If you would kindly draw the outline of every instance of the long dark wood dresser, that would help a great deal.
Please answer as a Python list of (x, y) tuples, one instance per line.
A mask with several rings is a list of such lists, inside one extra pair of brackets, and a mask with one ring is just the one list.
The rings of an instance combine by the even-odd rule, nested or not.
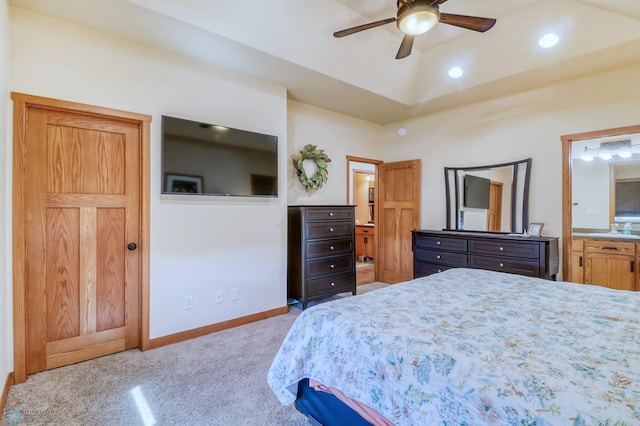
[(559, 269), (558, 238), (552, 237), (527, 237), (496, 233), (453, 231), (414, 230), (412, 240), (414, 256), (414, 278), (420, 277), (443, 271), (451, 268), (462, 267), (497, 271), (555, 280)]
[(349, 292), (356, 295), (355, 246), (355, 206), (337, 205), (305, 206), (288, 206), (288, 297), (300, 301), (304, 310), (308, 303), (340, 293)]

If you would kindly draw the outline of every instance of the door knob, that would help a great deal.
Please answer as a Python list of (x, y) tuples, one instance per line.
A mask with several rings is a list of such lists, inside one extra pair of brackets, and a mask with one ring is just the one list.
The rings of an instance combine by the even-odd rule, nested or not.
[(127, 245), (128, 250), (133, 251), (137, 249), (137, 245), (134, 243), (132, 242)]

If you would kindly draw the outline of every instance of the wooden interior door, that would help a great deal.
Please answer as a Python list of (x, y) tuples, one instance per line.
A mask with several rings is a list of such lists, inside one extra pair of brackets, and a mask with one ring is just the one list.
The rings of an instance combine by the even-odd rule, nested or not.
[(94, 116), (79, 112), (34, 106), (26, 108), (25, 159), (26, 170), (25, 187), (25, 230), (25, 332), (26, 370), (28, 374), (93, 358), (138, 346), (140, 338), (140, 276), (141, 260), (137, 246), (141, 233), (141, 188), (140, 151), (141, 137), (139, 123), (102, 116)]
[(376, 234), (379, 240), (376, 261), (378, 268), (378, 280), (387, 283), (395, 283), (409, 280), (413, 278), (412, 230), (419, 228), (421, 164), (419, 159), (400, 162), (390, 163), (383, 163), (378, 166), (378, 197), (379, 201), (378, 214), (376, 221)]
[(503, 186), (502, 182), (498, 182), (490, 181), (490, 199), (489, 208), (487, 214), (487, 230), (497, 232), (501, 231), (502, 212), (502, 208)]

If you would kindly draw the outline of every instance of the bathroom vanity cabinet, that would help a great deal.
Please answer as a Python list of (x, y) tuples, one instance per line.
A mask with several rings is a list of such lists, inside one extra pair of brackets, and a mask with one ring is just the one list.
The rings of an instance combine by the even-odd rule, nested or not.
[(574, 238), (571, 243), (571, 273), (570, 280), (577, 283), (592, 284), (620, 290), (639, 290), (638, 280), (639, 276), (637, 272), (639, 263), (638, 258), (640, 254), (640, 244), (632, 240), (625, 240), (621, 238), (610, 239), (604, 238)]

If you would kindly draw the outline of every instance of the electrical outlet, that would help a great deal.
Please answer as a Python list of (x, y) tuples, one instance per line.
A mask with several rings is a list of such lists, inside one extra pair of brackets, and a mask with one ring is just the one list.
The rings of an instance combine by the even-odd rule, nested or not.
[(218, 304), (223, 302), (223, 295), (222, 291), (219, 290), (215, 292), (215, 303), (217, 303)]
[(236, 301), (239, 300), (239, 295), (238, 288), (232, 288), (231, 291), (231, 299), (232, 301)]
[(184, 298), (184, 309), (187, 310), (192, 309), (192, 296), (188, 296)]

